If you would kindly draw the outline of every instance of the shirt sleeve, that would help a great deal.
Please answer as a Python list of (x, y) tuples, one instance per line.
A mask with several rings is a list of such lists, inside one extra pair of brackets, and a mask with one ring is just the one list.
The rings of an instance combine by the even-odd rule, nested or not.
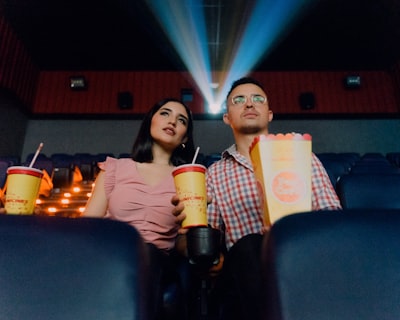
[(115, 185), (116, 179), (116, 177), (117, 159), (111, 157), (107, 157), (105, 162), (100, 162), (98, 165), (100, 169), (105, 171), (104, 187), (108, 199)]
[(341, 206), (340, 201), (334, 189), (327, 173), (325, 169), (320, 161), (315, 154), (312, 154), (312, 176), (311, 180), (312, 188), (312, 210), (340, 210)]

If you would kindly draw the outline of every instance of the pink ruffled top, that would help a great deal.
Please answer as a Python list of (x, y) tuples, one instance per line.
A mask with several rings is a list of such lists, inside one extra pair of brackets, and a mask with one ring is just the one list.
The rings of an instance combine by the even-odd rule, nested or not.
[(145, 183), (137, 169), (135, 160), (124, 158), (118, 159), (107, 157), (106, 161), (99, 164), (100, 169), (105, 171), (104, 187), (108, 201), (108, 206), (106, 217), (128, 223), (138, 230), (146, 242), (152, 243), (162, 250), (169, 251), (174, 247), (177, 234), (178, 226), (175, 222), (175, 218), (172, 213), (173, 207), (171, 203), (171, 198), (176, 192), (172, 175), (167, 177), (158, 185), (154, 186), (150, 186)]

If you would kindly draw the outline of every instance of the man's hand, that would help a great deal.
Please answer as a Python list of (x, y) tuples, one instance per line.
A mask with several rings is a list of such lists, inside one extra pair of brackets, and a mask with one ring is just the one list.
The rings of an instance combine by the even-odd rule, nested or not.
[(209, 274), (211, 277), (215, 277), (219, 275), (223, 267), (224, 260), (224, 256), (221, 252), (220, 255), (219, 260), (217, 264), (212, 266), (209, 270)]

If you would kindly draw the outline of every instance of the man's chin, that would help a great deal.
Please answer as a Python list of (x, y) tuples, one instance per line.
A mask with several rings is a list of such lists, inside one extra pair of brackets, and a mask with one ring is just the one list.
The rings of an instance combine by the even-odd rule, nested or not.
[(245, 126), (241, 127), (241, 128), (240, 132), (244, 134), (257, 134), (262, 132), (265, 128), (263, 128), (258, 125), (247, 125), (249, 126)]

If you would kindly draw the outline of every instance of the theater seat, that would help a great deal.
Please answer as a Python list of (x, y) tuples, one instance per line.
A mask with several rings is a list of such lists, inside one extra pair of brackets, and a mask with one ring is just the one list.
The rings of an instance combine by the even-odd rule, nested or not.
[(264, 238), (262, 255), (264, 267), (264, 319), (273, 320), (330, 320), (334, 319), (347, 320), (371, 320), (398, 319), (400, 312), (400, 271), (400, 210), (376, 210), (363, 211), (313, 212), (290, 215), (276, 222), (269, 235)]
[(22, 216), (0, 215), (0, 314), (2, 319), (15, 320), (39, 320), (48, 319), (57, 320), (148, 319), (148, 307), (146, 303), (148, 296), (148, 277), (146, 265), (147, 261), (146, 248), (137, 231), (125, 223), (103, 219), (82, 218), (78, 219), (35, 216)]
[(400, 209), (400, 174), (396, 173), (365, 173), (363, 174), (351, 174), (343, 175), (337, 184), (336, 189), (339, 198), (343, 208), (348, 209), (379, 208), (393, 208)]

